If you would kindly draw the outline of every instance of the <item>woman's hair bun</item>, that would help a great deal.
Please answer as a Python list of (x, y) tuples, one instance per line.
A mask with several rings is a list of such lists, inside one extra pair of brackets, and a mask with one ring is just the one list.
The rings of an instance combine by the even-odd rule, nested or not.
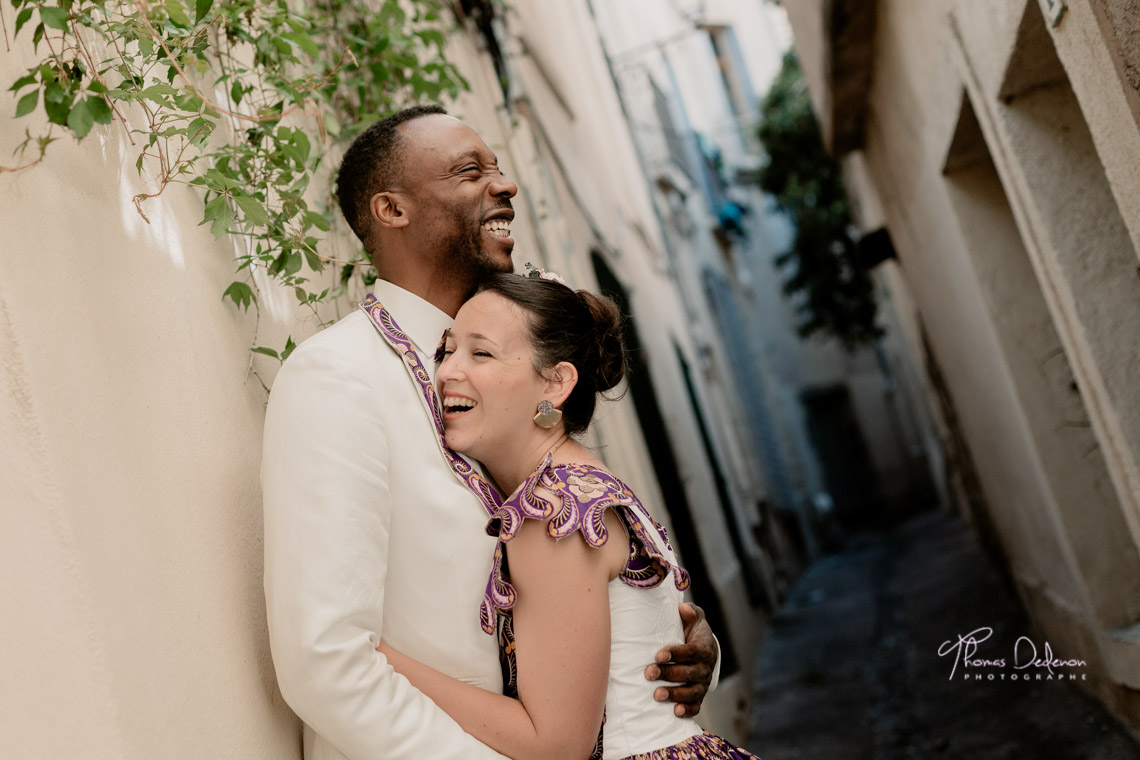
[(562, 283), (546, 278), (503, 273), (487, 276), (479, 290), (493, 292), (521, 307), (528, 316), (526, 328), (535, 359), (535, 369), (541, 373), (563, 361), (573, 364), (578, 373), (578, 382), (562, 404), (563, 422), (567, 434), (574, 435), (587, 430), (595, 410), (598, 394), (613, 388), (621, 382), (626, 372), (625, 354), (622, 342), (622, 313), (611, 299), (583, 290), (576, 291)]
[(620, 309), (612, 299), (594, 294), (586, 290), (578, 290), (577, 294), (583, 301), (593, 317), (597, 349), (598, 353), (595, 372), (594, 385), (598, 392), (606, 391), (618, 385), (624, 376), (626, 369), (625, 351), (622, 339), (623, 318)]

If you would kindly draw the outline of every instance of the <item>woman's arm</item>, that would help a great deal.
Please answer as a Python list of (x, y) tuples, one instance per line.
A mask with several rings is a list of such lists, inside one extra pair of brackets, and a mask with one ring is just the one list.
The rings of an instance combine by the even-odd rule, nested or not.
[(379, 650), (387, 656), (391, 665), (455, 719), (466, 731), (499, 752), (517, 760), (585, 760), (593, 749), (602, 720), (608, 672), (611, 636), (607, 585), (626, 556), (625, 528), (611, 511), (605, 518), (612, 537), (601, 549), (590, 548), (578, 534), (556, 542), (547, 535), (545, 522), (527, 520), (515, 538), (506, 545), (511, 581), (517, 593), (514, 615), (519, 701), (492, 693), (444, 675), (382, 644)]

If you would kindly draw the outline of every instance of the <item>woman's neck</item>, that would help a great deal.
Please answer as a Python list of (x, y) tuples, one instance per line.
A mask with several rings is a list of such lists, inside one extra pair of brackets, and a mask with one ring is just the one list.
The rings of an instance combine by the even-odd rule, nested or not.
[(514, 492), (519, 486), (533, 471), (549, 452), (559, 449), (570, 440), (560, 426), (549, 431), (538, 429), (542, 432), (517, 445), (498, 449), (492, 456), (481, 460), (489, 475), (504, 493), (508, 495)]

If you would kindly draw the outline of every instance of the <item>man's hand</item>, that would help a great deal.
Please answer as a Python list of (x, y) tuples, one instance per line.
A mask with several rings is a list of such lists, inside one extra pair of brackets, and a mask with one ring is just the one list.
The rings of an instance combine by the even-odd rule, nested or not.
[(660, 650), (656, 656), (657, 663), (649, 665), (644, 672), (648, 680), (661, 680), (679, 683), (679, 686), (659, 687), (654, 692), (655, 700), (675, 702), (674, 713), (679, 717), (692, 717), (699, 713), (702, 702), (709, 689), (713, 671), (718, 657), (718, 647), (702, 609), (696, 605), (686, 603), (679, 605), (685, 638), (684, 644), (668, 646)]

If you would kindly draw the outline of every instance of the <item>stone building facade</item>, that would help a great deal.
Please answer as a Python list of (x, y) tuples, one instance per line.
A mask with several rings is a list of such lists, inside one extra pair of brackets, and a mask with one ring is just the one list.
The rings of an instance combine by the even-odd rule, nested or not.
[(1140, 388), (1140, 98), (1138, 87), (1140, 8), (1136, 3), (1096, 0), (930, 1), (786, 0), (798, 54), (828, 146), (841, 159), (862, 227), (886, 226), (898, 255), (877, 273), (896, 306), (937, 418), (948, 461), (946, 484), (996, 561), (1006, 570), (1033, 621), (1059, 658), (1086, 660), (1089, 686), (1135, 732), (1140, 725)]

